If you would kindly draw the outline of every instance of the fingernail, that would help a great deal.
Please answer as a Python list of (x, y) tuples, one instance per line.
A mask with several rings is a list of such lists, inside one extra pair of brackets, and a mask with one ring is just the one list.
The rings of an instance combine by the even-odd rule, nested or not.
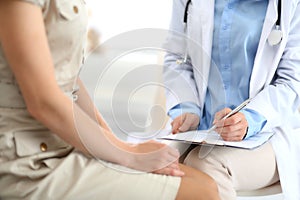
[(180, 170), (176, 170), (179, 176), (184, 176), (186, 174), (184, 172)]

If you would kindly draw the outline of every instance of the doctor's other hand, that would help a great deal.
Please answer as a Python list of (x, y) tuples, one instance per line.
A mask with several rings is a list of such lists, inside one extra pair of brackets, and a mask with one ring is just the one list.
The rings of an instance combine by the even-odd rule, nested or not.
[(224, 108), (224, 109), (216, 113), (214, 119), (213, 124), (217, 126), (216, 127), (215, 131), (219, 133), (223, 140), (228, 141), (239, 141), (243, 140), (243, 139), (247, 133), (248, 127), (248, 123), (246, 119), (244, 114), (241, 112), (239, 112), (225, 119), (221, 119), (232, 110), (229, 108)]
[(179, 132), (184, 132), (192, 130), (197, 130), (198, 126), (200, 122), (200, 120), (199, 116), (193, 113), (185, 113), (177, 117), (173, 120), (171, 124), (172, 128), (172, 134), (175, 134)]

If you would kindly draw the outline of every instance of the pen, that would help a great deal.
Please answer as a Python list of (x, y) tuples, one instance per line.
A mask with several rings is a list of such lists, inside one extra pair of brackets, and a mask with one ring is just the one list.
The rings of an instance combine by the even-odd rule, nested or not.
[[(229, 117), (237, 113), (238, 112), (248, 104), (251, 100), (252, 99), (247, 99), (234, 109), (222, 118), (221, 120), (227, 119)], [(209, 132), (213, 131), (216, 127), (216, 125), (213, 125), (209, 130), (208, 128), (208, 132)]]

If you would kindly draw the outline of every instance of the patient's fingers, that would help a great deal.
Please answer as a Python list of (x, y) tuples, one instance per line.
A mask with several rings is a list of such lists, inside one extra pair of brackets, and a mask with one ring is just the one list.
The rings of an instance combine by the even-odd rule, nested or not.
[(153, 173), (158, 174), (168, 175), (173, 176), (178, 176), (180, 177), (185, 175), (185, 173), (184, 172), (180, 170), (178, 163), (173, 163), (168, 166), (164, 168), (157, 170), (153, 171)]

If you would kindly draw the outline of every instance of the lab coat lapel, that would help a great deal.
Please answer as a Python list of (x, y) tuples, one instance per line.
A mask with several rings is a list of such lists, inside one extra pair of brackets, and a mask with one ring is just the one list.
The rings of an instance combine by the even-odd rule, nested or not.
[(261, 36), (256, 55), (252, 72), (250, 83), (250, 97), (254, 96), (263, 88), (265, 84), (268, 84), (271, 80), (273, 76), (272, 75), (276, 67), (273, 63), (274, 63), (274, 58), (277, 48), (278, 50), (279, 45), (273, 47), (268, 44), (267, 41), (269, 35), (276, 23), (277, 15), (277, 0), (269, 0), (266, 16), (263, 27)]
[(200, 105), (201, 106), (203, 105), (206, 92), (210, 66), (211, 60), (211, 52), (213, 36), (214, 12), (214, 1), (193, 0), (195, 1), (192, 1), (194, 5), (193, 7), (197, 10), (194, 16), (197, 20), (190, 20), (194, 22), (192, 22), (191, 27), (200, 27), (196, 30), (192, 40), (195, 42), (191, 50), (190, 54), (193, 61), (195, 80), (197, 80), (198, 92), (199, 93)]
[[(211, 56), (212, 44), (213, 38), (214, 18), (214, 1), (200, 1), (200, 8), (202, 12), (201, 29), (202, 38), (201, 39), (201, 44), (203, 48), (205, 54), (209, 57)], [(210, 67), (210, 63), (209, 61), (209, 65)]]

